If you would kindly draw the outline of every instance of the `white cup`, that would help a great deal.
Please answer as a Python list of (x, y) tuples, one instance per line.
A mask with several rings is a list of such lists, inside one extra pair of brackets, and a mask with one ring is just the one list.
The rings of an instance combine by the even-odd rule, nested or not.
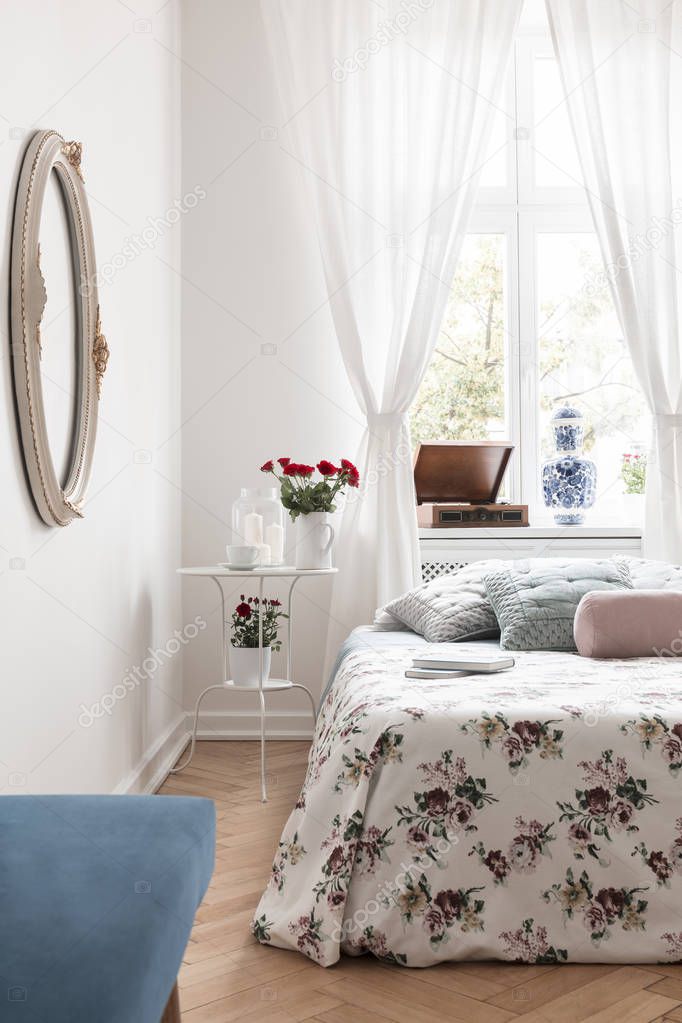
[(259, 564), (260, 556), (260, 551), (258, 546), (254, 545), (226, 545), (226, 556), (229, 566), (235, 568), (252, 568)]

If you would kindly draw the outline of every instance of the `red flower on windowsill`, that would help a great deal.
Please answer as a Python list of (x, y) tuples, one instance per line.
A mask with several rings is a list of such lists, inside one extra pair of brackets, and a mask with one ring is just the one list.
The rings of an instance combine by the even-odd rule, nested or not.
[(248, 603), (242, 602), (236, 608), (236, 613), (239, 617), (247, 619), (251, 616), (252, 611)]

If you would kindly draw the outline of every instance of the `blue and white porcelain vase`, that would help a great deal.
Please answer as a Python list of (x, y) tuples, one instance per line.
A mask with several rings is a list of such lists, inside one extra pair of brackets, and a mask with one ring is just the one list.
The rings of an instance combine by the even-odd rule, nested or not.
[(558, 408), (552, 416), (552, 424), (556, 455), (543, 464), (542, 473), (543, 496), (546, 507), (552, 509), (554, 520), (558, 525), (578, 525), (583, 523), (585, 510), (595, 504), (597, 475), (595, 463), (582, 456), (584, 437), (584, 423), (582, 413), (574, 407), (566, 405)]

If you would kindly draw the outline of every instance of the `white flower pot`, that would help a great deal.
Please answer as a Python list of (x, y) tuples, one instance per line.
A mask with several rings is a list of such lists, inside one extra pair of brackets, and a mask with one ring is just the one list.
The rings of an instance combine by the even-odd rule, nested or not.
[(309, 569), (326, 569), (332, 567), (332, 549), (334, 537), (334, 531), (329, 521), (329, 515), (325, 511), (299, 515), (295, 523), (295, 567), (300, 570)]
[[(236, 647), (231, 645), (229, 657), (232, 680), (235, 685), (257, 688), (259, 687), (259, 648)], [(263, 682), (265, 683), (270, 675), (272, 651), (270, 647), (263, 647)]]

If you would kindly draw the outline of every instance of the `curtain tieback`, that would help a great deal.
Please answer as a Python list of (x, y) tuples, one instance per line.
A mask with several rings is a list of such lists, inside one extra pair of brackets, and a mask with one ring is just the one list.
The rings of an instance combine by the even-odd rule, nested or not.
[(653, 417), (657, 428), (682, 428), (682, 414), (667, 414), (655, 413)]
[(368, 428), (371, 430), (382, 428), (389, 428), (402, 425), (406, 417), (406, 413), (402, 412), (397, 412), (393, 413), (366, 413)]

